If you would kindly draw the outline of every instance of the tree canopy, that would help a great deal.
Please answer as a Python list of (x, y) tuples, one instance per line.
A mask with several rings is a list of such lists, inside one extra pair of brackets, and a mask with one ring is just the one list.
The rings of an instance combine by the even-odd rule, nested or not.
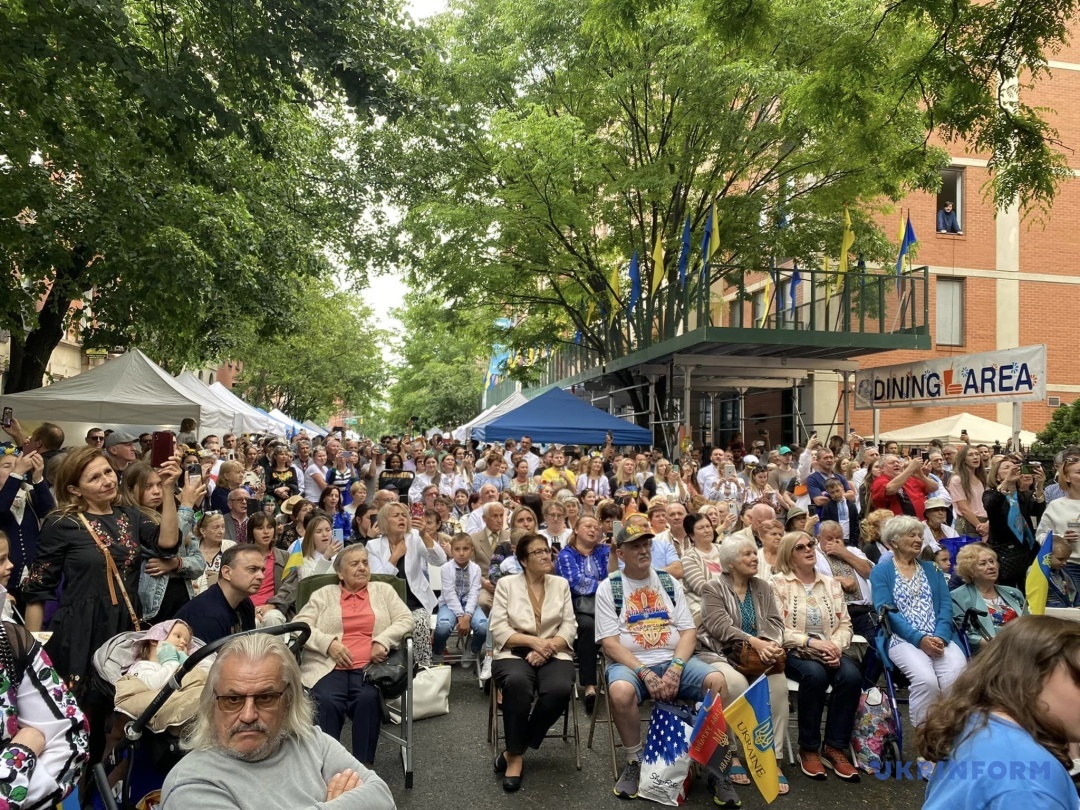
[(1037, 434), (1037, 451), (1055, 453), (1071, 446), (1080, 445), (1080, 398), (1070, 404), (1060, 406), (1054, 410), (1051, 418), (1042, 431)]
[(292, 307), (297, 278), (330, 278), (331, 264), (350, 281), (363, 282), (367, 266), (387, 248), (379, 233), (387, 190), (370, 146), (379, 126), (396, 119), (411, 103), (395, 77), (409, 73), (414, 55), (413, 34), (396, 7), (379, 0), (245, 3), (129, 0), (89, 0), (75, 4), (17, 1), (0, 6), (6, 44), (0, 53), (0, 250), (5, 267), (0, 323), (13, 337), (8, 392), (39, 386), (49, 356), (68, 326), (74, 300), (87, 302), (92, 316), (74, 324), (88, 346), (141, 346), (172, 366), (218, 360), (232, 353), (234, 332), (252, 329), (267, 335)]
[[(1015, 74), (1022, 85), (1041, 76), (1048, 51), (1064, 40), (1064, 24), (1076, 3), (1040, 4), (904, 0), (884, 6), (872, 0), (764, 0), (750, 4), (700, 3), (695, 0), (542, 0), (526, 4), (505, 0), (461, 0), (429, 24), (439, 47), (415, 76), (442, 114), (406, 121), (402, 142), (403, 176), (415, 178), (407, 190), (407, 255), (415, 278), (458, 307), (486, 306), (493, 317), (511, 316), (515, 328), (499, 338), (520, 349), (579, 340), (602, 359), (618, 353), (620, 334), (607, 315), (626, 307), (628, 283), (619, 277), (633, 252), (640, 254), (644, 300), (655, 286), (677, 286), (681, 235), (688, 218), (694, 235), (694, 256), (708, 214), (715, 204), (721, 253), (706, 288), (733, 267), (764, 270), (773, 256), (810, 264), (839, 251), (844, 204), (849, 204), (866, 261), (895, 258), (895, 248), (874, 224), (873, 216), (909, 190), (935, 187), (948, 155), (930, 144), (932, 131), (989, 154), (996, 201), (1034, 208), (1051, 201), (1063, 166), (1048, 125), (1018, 96), (1007, 91)], [(658, 235), (666, 252), (660, 269), (651, 258)]]
[(243, 367), (234, 384), (234, 390), (244, 399), (268, 410), (277, 406), (295, 419), (322, 422), (342, 409), (363, 413), (377, 408), (385, 394), (387, 371), (381, 352), (388, 336), (375, 326), (372, 311), (356, 294), (339, 291), (325, 292), (316, 282), (306, 282), (298, 292), (299, 306), (283, 317), (271, 335), (252, 333), (238, 335), (237, 357), (243, 357)]
[(476, 414), (480, 405), (488, 345), (471, 312), (455, 311), (439, 301), (421, 294), (411, 294), (403, 308), (394, 311), (405, 329), (396, 346), (402, 362), (392, 371), (396, 379), (389, 391), (389, 422), (399, 428), (411, 423), (417, 429), (457, 425), (469, 420)]

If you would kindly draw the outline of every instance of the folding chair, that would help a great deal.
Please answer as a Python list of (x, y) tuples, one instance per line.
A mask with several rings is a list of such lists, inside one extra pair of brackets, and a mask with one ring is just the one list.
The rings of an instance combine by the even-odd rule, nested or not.
[[(415, 665), (412, 632), (405, 636), (404, 642), (406, 654), (407, 680), (406, 692), (400, 697), (400, 708), (389, 708), (390, 713), (398, 717), (401, 727), (400, 734), (393, 724), (383, 723), (379, 736), (400, 747), (406, 789), (412, 789), (414, 776), (413, 757), (414, 744), (413, 733), (413, 678)], [(312, 594), (321, 588), (339, 583), (336, 573), (311, 576), (299, 582), (297, 590), (296, 605), (298, 611), (304, 606)], [(382, 582), (394, 588), (400, 598), (405, 601), (406, 593), (404, 580), (389, 575), (371, 574), (370, 582)]]
[[(567, 743), (572, 738), (574, 743), (576, 768), (579, 772), (582, 768), (582, 762), (579, 727), (577, 713), (578, 688), (575, 682), (565, 711), (563, 715), (563, 728), (561, 734), (557, 732), (547, 734), (544, 739), (561, 739)], [(489, 733), (488, 737), (493, 749), (493, 757), (500, 754), (500, 740), (499, 719), (502, 715), (501, 706), (498, 701), (499, 689), (494, 684), (490, 690), (489, 719)], [(572, 721), (573, 733), (568, 732)]]

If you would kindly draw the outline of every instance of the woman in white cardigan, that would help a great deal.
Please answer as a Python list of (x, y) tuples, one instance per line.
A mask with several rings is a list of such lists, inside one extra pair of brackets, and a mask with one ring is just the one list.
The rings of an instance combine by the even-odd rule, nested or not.
[(335, 559), (334, 568), (340, 582), (315, 591), (295, 619), (312, 627), (301, 671), (302, 680), (317, 705), (316, 720), (321, 729), (336, 740), (340, 736), (347, 713), (352, 723), (352, 752), (360, 761), (370, 766), (375, 757), (382, 717), (377, 689), (366, 678), (363, 669), (368, 663), (382, 663), (413, 628), (413, 616), (391, 585), (371, 582), (367, 551), (361, 544), (345, 548)]
[(399, 503), (390, 503), (381, 508), (377, 517), (377, 524), (382, 533), (380, 537), (369, 540), (367, 544), (371, 573), (394, 576), (405, 581), (407, 595), (406, 604), (413, 613), (415, 626), (414, 635), (415, 657), (418, 666), (429, 666), (431, 662), (431, 640), (430, 617), (437, 607), (438, 600), (427, 577), (426, 569), (429, 564), (437, 568), (448, 560), (445, 552), (433, 536), (423, 537), (414, 530), (410, 530), (410, 519), (407, 507)]

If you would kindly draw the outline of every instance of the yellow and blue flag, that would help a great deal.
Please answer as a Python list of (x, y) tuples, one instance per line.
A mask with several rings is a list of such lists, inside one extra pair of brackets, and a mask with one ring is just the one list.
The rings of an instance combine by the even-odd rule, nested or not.
[(1054, 588), (1065, 604), (1069, 604), (1068, 598), (1060, 594), (1059, 590), (1051, 580), (1051, 572), (1050, 563), (1053, 547), (1053, 531), (1048, 531), (1044, 539), (1037, 558), (1028, 570), (1025, 589), (1029, 610), (1033, 615), (1045, 615), (1050, 589)]
[(779, 794), (779, 772), (774, 745), (774, 734), (767, 677), (762, 675), (738, 698), (723, 710), (729, 733), (733, 734), (741, 741), (745, 759), (745, 765), (760, 792), (767, 803), (773, 802)]
[(909, 212), (907, 219), (902, 226), (900, 244), (898, 257), (896, 263), (896, 274), (899, 278), (902, 274), (906, 257), (909, 267), (911, 262), (910, 250), (918, 241), (912, 225)]
[(303, 563), (302, 544), (303, 537), (298, 537), (291, 545), (288, 550), (289, 556), (283, 569), (282, 576), (282, 580), (286, 576), (291, 569), (298, 567)]

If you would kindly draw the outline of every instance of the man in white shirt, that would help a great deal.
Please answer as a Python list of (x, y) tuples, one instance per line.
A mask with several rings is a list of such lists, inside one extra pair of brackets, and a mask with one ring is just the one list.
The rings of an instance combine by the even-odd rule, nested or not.
[(697, 475), (697, 481), (700, 489), (703, 494), (714, 489), (716, 480), (723, 480), (724, 452), (722, 448), (718, 447), (714, 447), (711, 452), (710, 457), (710, 464), (701, 468)]
[(879, 452), (876, 446), (870, 445), (863, 450), (860, 460), (861, 466), (852, 476), (851, 484), (854, 490), (858, 492), (870, 469), (879, 457)]
[[(627, 799), (636, 798), (641, 767), (642, 739), (638, 705), (646, 698), (669, 701), (677, 697), (698, 701), (707, 691), (726, 696), (727, 684), (722, 674), (692, 656), (697, 642), (695, 626), (680, 584), (673, 577), (652, 569), (651, 533), (643, 528), (631, 525), (616, 537), (616, 553), (623, 565), (622, 574), (613, 574), (600, 584), (595, 599), (595, 635), (609, 663), (606, 672), (612, 719), (619, 732), (626, 764), (615, 786), (616, 796)], [(714, 796), (722, 806), (737, 797), (726, 779), (717, 781)]]

